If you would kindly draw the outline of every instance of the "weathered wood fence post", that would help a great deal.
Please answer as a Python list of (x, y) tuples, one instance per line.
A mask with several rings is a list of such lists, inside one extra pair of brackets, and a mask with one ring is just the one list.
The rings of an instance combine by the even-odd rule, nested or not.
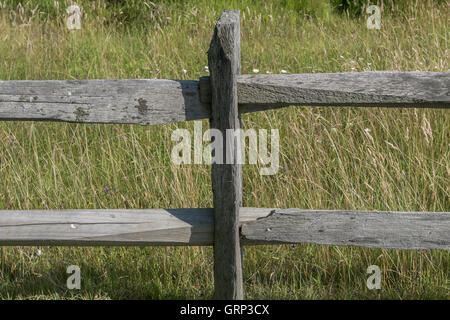
[(212, 183), (214, 207), (214, 265), (215, 299), (243, 299), (242, 268), (239, 229), (239, 210), (242, 198), (242, 166), (237, 160), (240, 155), (240, 145), (236, 144), (234, 134), (227, 135), (227, 131), (235, 132), (242, 127), (240, 117), (238, 112), (237, 77), (240, 73), (240, 24), (239, 11), (235, 10), (224, 11), (216, 25), (208, 54), (208, 61), (210, 73), (212, 115), (210, 124), (211, 128), (220, 130), (223, 138), (223, 150), (219, 155), (215, 149), (216, 162), (212, 166)]

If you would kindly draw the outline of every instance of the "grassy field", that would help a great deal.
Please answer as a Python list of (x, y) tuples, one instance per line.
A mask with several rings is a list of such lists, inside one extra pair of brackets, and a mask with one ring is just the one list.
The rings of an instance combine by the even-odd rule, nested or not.
[[(386, 1), (381, 30), (367, 30), (365, 21), (368, 15), (354, 16), (337, 12), (328, 4), (319, 5), (306, 1), (299, 7), (295, 1), (190, 1), (161, 3), (130, 1), (128, 5), (108, 5), (103, 1), (79, 1), (83, 11), (82, 30), (69, 32), (63, 24), (68, 1), (43, 1), (36, 10), (36, 0), (19, 6), (19, 1), (0, 1), (0, 80), (40, 79), (160, 78), (193, 79), (206, 75), (207, 51), (215, 22), (224, 8), (241, 8), (242, 73), (252, 73), (255, 67), (262, 73), (286, 71), (290, 73), (383, 70), (449, 71), (449, 26), (450, 4), (444, 1), (403, 1), (401, 6)], [(361, 108), (290, 107), (285, 109), (242, 116), (244, 128), (276, 128), (280, 130), (280, 170), (274, 176), (260, 176), (258, 166), (245, 165), (243, 169), (243, 206), (315, 209), (352, 209), (414, 211), (450, 211), (450, 113), (444, 110)], [(206, 165), (177, 166), (171, 163), (170, 152), (175, 143), (169, 139), (175, 128), (193, 129), (193, 122), (155, 127), (29, 122), (1, 122), (0, 127), (0, 209), (141, 208), (212, 207), (210, 168)], [(212, 247), (175, 248), (143, 248), (1, 247), (0, 252), (0, 299), (198, 299), (213, 298)], [(246, 299), (448, 299), (450, 295), (450, 253), (443, 251), (408, 251), (308, 245), (246, 247), (244, 253), (244, 284)], [(378, 265), (382, 272), (381, 290), (369, 290), (366, 286), (368, 265)], [(81, 290), (68, 290), (66, 268), (74, 264), (81, 267)]]

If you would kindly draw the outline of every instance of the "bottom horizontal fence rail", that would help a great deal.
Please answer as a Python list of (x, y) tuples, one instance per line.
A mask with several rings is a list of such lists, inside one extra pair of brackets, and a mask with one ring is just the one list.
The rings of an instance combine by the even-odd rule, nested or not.
[[(107, 246), (186, 245), (193, 246), (214, 244), (213, 209), (200, 208), (198, 209), (122, 209), (100, 210), (0, 210), (0, 245), (73, 245), (86, 246), (103, 245)], [(302, 243), (396, 249), (437, 249), (450, 250), (450, 212), (387, 212), (365, 211), (323, 210), (252, 208), (244, 207), (240, 209), (241, 243), (245, 245), (285, 243)]]

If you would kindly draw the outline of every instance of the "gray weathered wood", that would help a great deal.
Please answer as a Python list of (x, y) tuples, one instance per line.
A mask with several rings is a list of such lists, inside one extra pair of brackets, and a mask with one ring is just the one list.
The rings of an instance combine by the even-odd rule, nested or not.
[[(309, 74), (283, 74), (261, 75), (239, 75), (238, 80), (238, 89), (239, 109), (241, 113), (251, 112), (292, 105), (323, 106), (356, 106), (379, 107), (417, 107), (450, 108), (450, 72), (417, 72), (375, 71), (373, 72), (325, 73)], [(207, 77), (202, 77), (200, 81), (200, 99), (206, 103), (211, 100), (210, 85)]]
[[(239, 149), (232, 139), (226, 136), (226, 129), (240, 129), (241, 125), (238, 109), (237, 86), (237, 77), (240, 73), (240, 26), (239, 11), (224, 11), (216, 25), (208, 54), (208, 60), (211, 77), (211, 100), (212, 114), (210, 124), (211, 128), (221, 130), (224, 141), (223, 160), (212, 164), (212, 185), (215, 216), (214, 251), (214, 265), (215, 299), (243, 299), (242, 268), (239, 232), (239, 209), (241, 204), (242, 190), (242, 167), (236, 160)], [(235, 159), (232, 163), (226, 163), (230, 155)]]
[[(141, 246), (178, 245), (189, 246), (212, 245), (214, 238), (214, 222), (213, 209), (126, 209), (92, 210), (81, 209), (73, 210), (0, 210), (0, 245), (18, 245), (99, 246)], [(240, 207), (241, 243), (245, 245), (283, 243), (308, 243), (328, 245), (360, 246), (373, 248), (414, 249), (437, 249), (450, 250), (450, 212), (395, 212), (316, 210), (257, 208)]]
[(315, 210), (286, 209), (288, 210), (275, 210), (267, 217), (243, 224), (242, 231), (243, 242), (247, 244), (290, 243), (307, 243), (327, 245), (352, 246), (359, 246), (373, 248), (402, 249), (435, 249), (450, 250), (450, 212), (395, 212)]
[(206, 118), (210, 117), (210, 106), (200, 103), (198, 81), (180, 80), (136, 79), (124, 79), (122, 80), (81, 80), (19, 81), (0, 81), (0, 120), (42, 120), (95, 123), (116, 123), (150, 125), (169, 123)]
[[(97, 80), (34, 80), (0, 81), (0, 120), (31, 120), (100, 123), (117, 123), (151, 125), (209, 118), (211, 114), (211, 90), (209, 77), (202, 77), (200, 81), (147, 79)], [(372, 72), (271, 75), (240, 75), (237, 80), (239, 107), (239, 112), (244, 113), (272, 109), (292, 105), (327, 106), (415, 107), (450, 108), (450, 72), (395, 72), (381, 71)]]
[[(212, 245), (213, 241), (214, 222), (213, 209), (205, 209), (129, 209), (89, 210), (84, 209), (70, 210), (0, 210), (0, 245), (47, 245), (70, 246), (78, 245), (83, 246), (153, 246), (166, 245), (170, 246), (181, 245), (189, 246)], [(266, 216), (270, 213), (271, 209), (257, 208), (242, 208), (240, 218), (242, 223)]]

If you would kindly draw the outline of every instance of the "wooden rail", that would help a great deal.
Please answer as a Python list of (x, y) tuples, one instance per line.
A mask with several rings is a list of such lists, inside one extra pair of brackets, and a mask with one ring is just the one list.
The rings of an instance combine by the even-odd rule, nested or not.
[[(290, 105), (329, 106), (450, 108), (450, 72), (399, 72), (395, 71), (274, 75), (240, 75), (239, 11), (224, 11), (216, 25), (208, 54), (210, 77), (201, 77), (199, 81), (146, 79), (102, 80), (0, 81), (0, 120), (21, 120), (62, 121), (84, 123), (114, 123), (152, 125), (209, 118), (211, 127), (222, 131), (241, 128), (240, 114), (284, 107)], [(437, 249), (450, 250), (450, 212), (392, 212), (250, 208), (241, 207), (242, 191), (242, 174), (240, 164), (212, 164), (213, 209), (86, 210), (0, 210), (0, 245), (117, 245), (121, 246), (154, 245), (214, 245), (215, 297), (219, 299), (243, 299), (241, 244), (305, 243), (401, 249)], [(238, 151), (231, 141), (225, 141), (224, 158)]]
[[(153, 125), (211, 118), (211, 90), (210, 77), (203, 77), (200, 81), (186, 80), (142, 79), (104, 80), (34, 80), (0, 81), (0, 120), (21, 120), (60, 121), (84, 123), (112, 123)], [(450, 108), (450, 77), (448, 72), (416, 72), (381, 71), (369, 72), (269, 75), (237, 75), (237, 85), (239, 112), (244, 113), (273, 109), (291, 105), (324, 106), (404, 107)]]
[[(426, 72), (372, 71), (370, 72), (358, 72), (299, 74), (243, 75), (238, 76), (237, 82), (238, 86), (238, 99), (243, 112), (248, 112), (292, 105), (323, 106), (352, 106), (375, 107), (417, 107), (450, 108), (450, 77), (448, 72)], [(208, 103), (211, 99), (208, 77), (200, 78), (201, 96), (201, 102)]]
[[(201, 246), (214, 244), (214, 210), (206, 208), (196, 209), (150, 209), (76, 210), (0, 210), (0, 245), (31, 245), (40, 246), (47, 245), (70, 246), (76, 245), (85, 246)], [(450, 250), (450, 212), (386, 212), (362, 211), (281, 209), (240, 207), (239, 224), (241, 231), (241, 245), (285, 243), (310, 243), (314, 244), (399, 249), (437, 249)]]
[[(155, 246), (164, 245), (187, 245), (191, 246), (212, 245), (214, 240), (214, 210), (210, 208), (200, 208), (196, 209), (118, 209), (88, 210), (84, 209), (72, 210), (0, 210), (0, 245), (81, 245), (88, 246), (93, 245), (126, 246), (149, 245)], [(260, 208), (242, 208), (240, 216), (240, 224), (270, 215), (271, 209)]]
[(389, 212), (367, 211), (323, 210), (311, 210), (288, 209), (284, 210), (274, 210), (266, 217), (243, 224), (242, 229), (242, 236), (243, 242), (249, 244), (286, 243), (307, 243), (327, 245), (350, 246), (358, 246), (372, 248), (405, 249), (437, 249), (450, 250), (450, 212)]
[(86, 123), (114, 123), (152, 125), (201, 119), (210, 117), (210, 108), (200, 102), (198, 81), (180, 80), (136, 79), (124, 79), (120, 80), (76, 80), (0, 81), (0, 120), (29, 120), (60, 121)]

